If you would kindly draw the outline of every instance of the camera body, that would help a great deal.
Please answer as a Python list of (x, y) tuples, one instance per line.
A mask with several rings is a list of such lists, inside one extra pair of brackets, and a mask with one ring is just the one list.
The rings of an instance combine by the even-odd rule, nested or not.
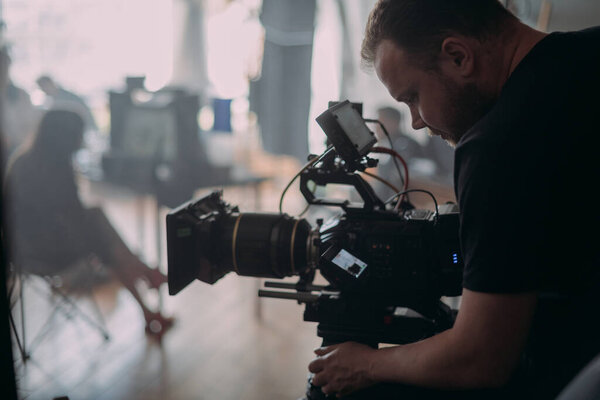
[(353, 212), (340, 215), (321, 225), (319, 229), (320, 257), (317, 266), (322, 276), (345, 296), (360, 297), (381, 306), (402, 306), (417, 310), (423, 310), (431, 306), (442, 296), (456, 296), (461, 293), (462, 267), (458, 238), (458, 213), (454, 205), (443, 206), (438, 216), (428, 210), (409, 210), (400, 214), (386, 211)]
[[(357, 172), (375, 164), (367, 155), (376, 141), (353, 103), (346, 101), (335, 104), (316, 119), (334, 145), (300, 172), (300, 191), (310, 205), (339, 207), (343, 212), (327, 221), (317, 221), (317, 227), (312, 227), (305, 219), (295, 218), (283, 213), (241, 213), (238, 208), (223, 201), (221, 191), (214, 192), (199, 200), (187, 202), (167, 215), (167, 241), (169, 272), (169, 292), (174, 295), (196, 278), (212, 285), (228, 272), (233, 271), (240, 275), (281, 279), (287, 276), (300, 275), (300, 283), (294, 288), (300, 292), (307, 292), (317, 269), (329, 283), (328, 290), (338, 291), (343, 298), (361, 299), (376, 307), (404, 306), (428, 315), (442, 296), (460, 295), (463, 269), (458, 236), (458, 210), (454, 204), (443, 205), (435, 210), (398, 209), (389, 207), (378, 198), (371, 187)], [(364, 202), (356, 204), (348, 201), (317, 198), (313, 187), (340, 184), (354, 187)]]
[[(454, 321), (454, 311), (439, 300), (443, 296), (457, 296), (461, 294), (463, 265), (458, 238), (459, 222), (457, 206), (453, 204), (438, 205), (434, 197), (435, 211), (414, 208), (400, 193), (395, 207), (377, 197), (372, 188), (358, 172), (376, 165), (377, 161), (367, 156), (376, 141), (353, 103), (346, 101), (334, 104), (317, 119), (332, 144), (322, 155), (313, 157), (299, 173), (301, 193), (310, 205), (337, 207), (340, 213), (326, 221), (318, 220), (314, 227), (304, 219), (292, 217), (284, 213), (243, 213), (222, 199), (222, 192), (216, 191), (200, 199), (187, 202), (167, 215), (168, 282), (170, 295), (176, 294), (196, 278), (211, 285), (233, 270), (237, 275), (279, 279), (291, 276), (299, 276), (297, 284), (282, 282), (265, 282), (265, 286), (285, 291), (259, 290), (259, 296), (292, 299), (305, 304), (304, 320), (319, 322), (317, 333), (327, 343), (355, 340), (375, 346), (379, 343), (407, 343), (424, 338), (451, 327)], [(347, 200), (317, 198), (315, 187), (338, 184), (354, 187), (363, 203), (352, 203)], [(312, 284), (317, 271), (328, 281), (327, 286)], [(414, 311), (418, 318), (398, 314), (398, 308)]]
[(304, 219), (296, 219), (285, 214), (267, 213), (240, 213), (237, 207), (232, 206), (223, 201), (221, 192), (216, 191), (201, 199), (184, 204), (167, 215), (167, 233), (170, 294), (176, 294), (194, 279), (213, 284), (231, 270), (242, 276), (276, 278), (297, 275), (306, 277), (314, 275), (316, 268), (331, 285), (331, 290), (338, 290), (346, 296), (368, 298), (370, 302), (391, 306), (403, 306), (419, 309), (444, 295), (453, 296), (460, 294), (462, 270), (458, 239), (458, 212), (453, 205), (442, 206), (438, 215), (428, 210), (410, 210), (400, 213), (378, 210), (355, 210), (338, 215), (314, 228)]
[[(300, 191), (309, 205), (336, 207), (342, 212), (326, 221), (320, 220), (313, 227), (305, 219), (292, 217), (284, 213), (245, 213), (222, 200), (222, 191), (216, 191), (200, 199), (187, 202), (167, 215), (168, 285), (170, 294), (175, 295), (195, 279), (212, 284), (233, 270), (237, 275), (279, 279), (290, 276), (299, 276), (298, 283), (267, 281), (265, 287), (279, 290), (259, 290), (258, 296), (291, 299), (305, 304), (304, 321), (318, 322), (317, 333), (326, 345), (348, 341), (356, 341), (377, 348), (379, 343), (411, 343), (451, 328), (457, 313), (440, 300), (442, 296), (457, 296), (461, 294), (463, 265), (459, 243), (459, 213), (455, 204), (438, 205), (433, 195), (435, 211), (414, 208), (406, 198), (408, 173), (405, 169), (404, 191), (398, 192), (395, 206), (381, 200), (358, 172), (377, 165), (377, 160), (367, 157), (376, 141), (359, 112), (360, 105), (344, 101), (333, 105), (316, 119), (332, 144), (321, 156), (314, 156), (296, 176), (300, 178)], [(328, 184), (348, 185), (355, 189), (363, 203), (317, 197), (316, 188)], [(306, 399), (329, 399), (309, 378)], [(327, 281), (327, 285), (313, 284), (317, 269)]]

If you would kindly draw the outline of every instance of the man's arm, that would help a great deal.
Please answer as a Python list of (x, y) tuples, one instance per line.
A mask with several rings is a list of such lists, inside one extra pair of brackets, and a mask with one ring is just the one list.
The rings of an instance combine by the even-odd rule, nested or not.
[(516, 366), (527, 339), (536, 304), (536, 293), (512, 294), (493, 294), (477, 292), (464, 289), (461, 307), (453, 328), (419, 342), (376, 350), (354, 343), (345, 343), (315, 350), (319, 357), (309, 365), (309, 370), (315, 373), (312, 383), (322, 387), (324, 392), (345, 394), (377, 382), (395, 382), (442, 389), (464, 389), (502, 386), (507, 382)]

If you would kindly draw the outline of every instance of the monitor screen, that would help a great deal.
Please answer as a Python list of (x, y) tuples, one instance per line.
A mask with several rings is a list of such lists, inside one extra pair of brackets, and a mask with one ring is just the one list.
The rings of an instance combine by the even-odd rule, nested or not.
[(177, 155), (177, 122), (172, 108), (168, 107), (163, 108), (135, 107), (131, 107), (126, 114), (124, 121), (123, 135), (121, 145), (122, 152), (133, 157), (148, 158), (156, 158), (167, 161), (171, 161), (175, 159)]

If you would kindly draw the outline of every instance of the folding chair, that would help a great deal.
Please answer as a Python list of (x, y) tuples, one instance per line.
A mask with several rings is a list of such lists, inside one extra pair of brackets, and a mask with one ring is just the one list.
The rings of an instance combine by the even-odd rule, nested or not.
[[(11, 311), (9, 315), (11, 325), (18, 348), (24, 363), (28, 360), (35, 348), (50, 331), (52, 321), (61, 312), (69, 321), (77, 318), (86, 323), (100, 334), (105, 342), (110, 339), (102, 313), (93, 295), (91, 282), (94, 278), (92, 271), (97, 270), (97, 264), (89, 264), (89, 286), (83, 288), (83, 296), (90, 300), (94, 316), (90, 315), (77, 305), (77, 301), (64, 284), (64, 275), (59, 274), (47, 275), (41, 272), (45, 270), (43, 264), (39, 263), (33, 265), (29, 263), (25, 266), (17, 266), (11, 262), (10, 267), (9, 302)], [(24, 294), (25, 284), (43, 297), (47, 295), (52, 305), (50, 313), (31, 341), (27, 341), (25, 298)], [(14, 309), (18, 303), (20, 319), (20, 334), (13, 313)]]

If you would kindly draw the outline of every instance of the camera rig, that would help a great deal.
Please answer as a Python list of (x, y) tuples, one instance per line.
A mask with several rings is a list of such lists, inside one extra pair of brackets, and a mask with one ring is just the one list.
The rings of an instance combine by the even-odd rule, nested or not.
[[(400, 344), (414, 342), (452, 327), (456, 312), (441, 301), (441, 296), (460, 296), (463, 269), (458, 237), (458, 211), (455, 204), (435, 205), (435, 210), (416, 209), (403, 197), (409, 191), (406, 186), (391, 201), (397, 200), (395, 207), (379, 198), (370, 185), (358, 172), (377, 165), (377, 160), (368, 156), (377, 141), (359, 112), (360, 106), (347, 100), (332, 105), (316, 119), (331, 144), (321, 156), (313, 156), (296, 176), (300, 178), (300, 190), (309, 205), (340, 207), (342, 213), (326, 221), (318, 220), (315, 229), (305, 219), (295, 218), (283, 213), (241, 213), (238, 208), (223, 201), (222, 192), (216, 191), (201, 199), (187, 202), (167, 215), (167, 236), (169, 293), (173, 296), (195, 279), (212, 284), (229, 272), (235, 271), (238, 275), (280, 279), (289, 276), (299, 276), (298, 282), (265, 281), (265, 289), (259, 290), (258, 296), (294, 300), (305, 306), (304, 321), (318, 322), (317, 333), (325, 345), (349, 341), (357, 341), (375, 347), (382, 343)], [(363, 203), (316, 197), (312, 187), (339, 184), (354, 187)], [(310, 400), (327, 398), (309, 380), (306, 398)], [(327, 281), (327, 285), (313, 284), (317, 269)]]

